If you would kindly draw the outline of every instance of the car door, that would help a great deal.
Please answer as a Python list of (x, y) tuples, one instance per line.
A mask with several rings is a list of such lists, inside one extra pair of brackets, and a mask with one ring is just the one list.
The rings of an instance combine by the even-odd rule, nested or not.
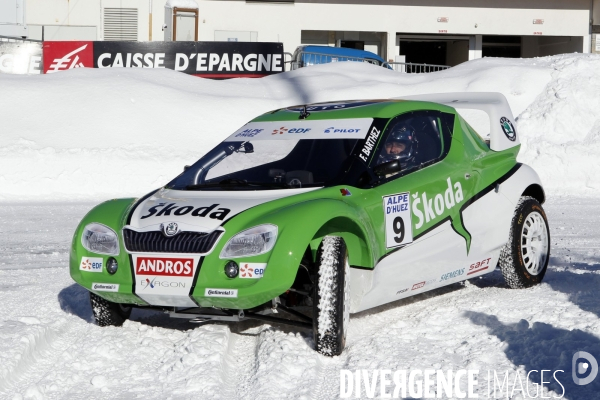
[[(379, 204), (373, 204), (369, 213), (372, 217), (374, 226), (379, 230), (380, 258), (374, 268), (371, 289), (364, 295), (359, 308), (366, 309), (464, 279), (471, 238), (461, 221), (461, 209), (472, 195), (476, 180), (469, 162), (465, 162), (463, 142), (453, 138), (454, 131), (461, 129), (460, 124), (455, 124), (455, 114), (431, 110), (424, 110), (401, 114), (389, 121), (370, 164), (372, 171), (379, 171), (384, 164), (394, 162), (386, 148), (390, 141), (410, 136), (412, 141), (412, 155), (396, 156), (401, 165), (401, 171), (383, 175), (373, 189), (380, 200)], [(409, 131), (410, 135), (394, 133), (399, 125)]]

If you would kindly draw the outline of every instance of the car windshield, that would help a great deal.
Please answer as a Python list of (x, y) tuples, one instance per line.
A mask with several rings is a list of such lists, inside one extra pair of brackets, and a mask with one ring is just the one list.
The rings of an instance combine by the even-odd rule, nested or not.
[(343, 121), (306, 121), (286, 123), (251, 123), (239, 130), (204, 156), (167, 185), (168, 189), (183, 190), (254, 190), (333, 186), (341, 184), (356, 159), (357, 143), (362, 142), (373, 119), (354, 119)]

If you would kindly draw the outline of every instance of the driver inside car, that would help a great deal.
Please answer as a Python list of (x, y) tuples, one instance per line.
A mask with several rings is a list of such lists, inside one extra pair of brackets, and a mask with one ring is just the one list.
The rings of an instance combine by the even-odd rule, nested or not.
[(415, 131), (412, 126), (403, 122), (401, 122), (392, 128), (388, 137), (379, 156), (378, 164), (380, 164), (396, 160), (400, 161), (401, 169), (403, 170), (411, 168), (415, 165), (415, 157), (417, 150), (417, 142), (415, 139)]

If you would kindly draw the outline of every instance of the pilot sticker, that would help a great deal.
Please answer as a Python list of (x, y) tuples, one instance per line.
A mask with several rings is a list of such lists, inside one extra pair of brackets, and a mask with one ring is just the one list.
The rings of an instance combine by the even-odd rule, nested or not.
[(385, 219), (386, 248), (392, 248), (408, 244), (413, 242), (410, 201), (410, 192), (398, 194), (383, 197), (383, 204)]

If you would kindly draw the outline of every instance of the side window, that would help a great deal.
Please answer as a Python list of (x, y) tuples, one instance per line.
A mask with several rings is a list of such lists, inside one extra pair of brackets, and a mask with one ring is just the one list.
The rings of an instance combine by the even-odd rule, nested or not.
[(397, 159), (401, 165), (401, 172), (399, 176), (432, 164), (444, 158), (449, 151), (454, 123), (454, 115), (436, 111), (417, 111), (399, 115), (390, 120), (383, 135), (370, 166), (374, 166)]

